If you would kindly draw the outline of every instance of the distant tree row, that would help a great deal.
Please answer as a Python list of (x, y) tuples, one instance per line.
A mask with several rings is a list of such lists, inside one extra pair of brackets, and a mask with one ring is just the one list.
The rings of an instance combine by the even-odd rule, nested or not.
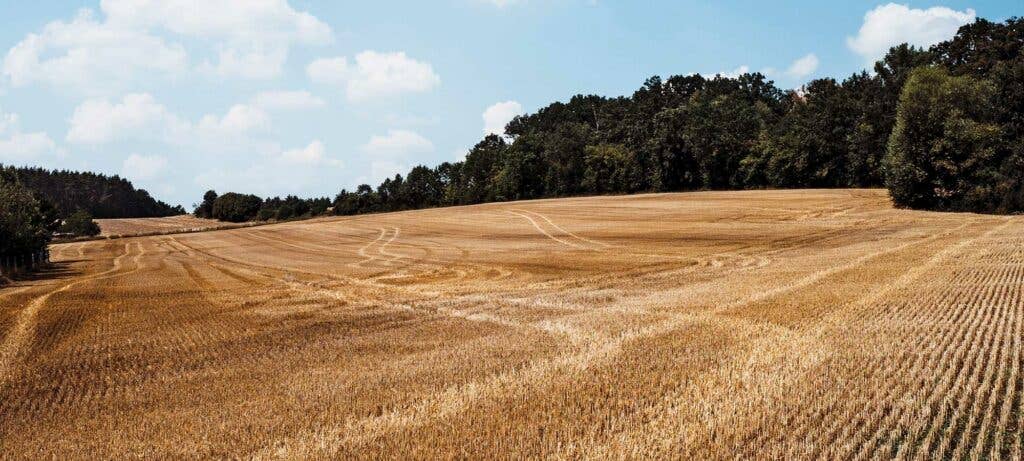
[(295, 196), (288, 196), (284, 198), (274, 197), (265, 200), (255, 195), (229, 192), (219, 196), (215, 191), (211, 190), (205, 193), (202, 202), (196, 206), (193, 214), (198, 217), (215, 219), (231, 222), (238, 222), (300, 219), (326, 214), (331, 206), (331, 202), (329, 198), (302, 199)]
[[(462, 161), (433, 167), (417, 166), (406, 175), (389, 178), (375, 188), (364, 183), (353, 191), (342, 190), (332, 203), (334, 213), (342, 215), (573, 195), (721, 189), (837, 187), (888, 187), (896, 206), (926, 209), (1013, 212), (1024, 210), (1024, 21), (1016, 18), (998, 24), (981, 19), (960, 29), (955, 37), (926, 50), (904, 45), (892, 48), (871, 72), (858, 72), (841, 81), (830, 78), (815, 79), (798, 90), (784, 91), (757, 72), (734, 77), (689, 75), (649, 79), (629, 97), (576, 96), (511, 120), (502, 136), (489, 135), (473, 147)], [(233, 197), (219, 219), (271, 218), (281, 207), (267, 210), (253, 198)], [(216, 201), (204, 202), (197, 211), (216, 217)]]
[(155, 199), (145, 190), (135, 188), (129, 180), (119, 177), (87, 172), (78, 172), (63, 170), (48, 170), (40, 168), (26, 168), (4, 167), (0, 164), (0, 169), (9, 170), (16, 174), (22, 184), (38, 194), (54, 205), (61, 217), (68, 217), (81, 210), (96, 218), (126, 218), (171, 216), (185, 214), (185, 210), (179, 206), (171, 206)]

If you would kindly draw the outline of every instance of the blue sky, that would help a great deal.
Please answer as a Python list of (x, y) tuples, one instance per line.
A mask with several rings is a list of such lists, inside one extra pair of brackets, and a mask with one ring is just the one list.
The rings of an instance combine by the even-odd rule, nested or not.
[(160, 199), (190, 207), (209, 188), (273, 195), (326, 195), (424, 164), (458, 159), (490, 129), (500, 128), (509, 117), (579, 93), (629, 94), (651, 75), (733, 73), (745, 70), (765, 72), (785, 89), (820, 76), (844, 77), (865, 67), (887, 47), (904, 41), (925, 45), (950, 37), (958, 26), (978, 16), (998, 21), (1022, 13), (1019, 0), (996, 0), (890, 3), (850, 1), (837, 2), (534, 0), (331, 1), (297, 0), (113, 0), (24, 2), (5, 0), (0, 5), (0, 47), (5, 52), (0, 74), (0, 163), (90, 170), (125, 176)]

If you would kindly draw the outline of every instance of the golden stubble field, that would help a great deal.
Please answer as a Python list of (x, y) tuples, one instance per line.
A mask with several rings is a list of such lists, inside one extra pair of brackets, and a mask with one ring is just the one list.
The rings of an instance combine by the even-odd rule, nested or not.
[(0, 289), (0, 454), (5, 458), (534, 458), (840, 458), (1022, 458), (1022, 279), (1024, 275), (1024, 218), (893, 210), (883, 190), (837, 190), (667, 194), (550, 200), (407, 212), (209, 232), (75, 243), (52, 248), (61, 269), (52, 277)]
[(95, 219), (101, 230), (100, 235), (104, 237), (167, 233), (185, 231), (196, 231), (217, 228), (230, 227), (230, 224), (211, 219), (198, 218), (191, 215), (182, 215), (177, 216), (158, 218), (110, 219)]

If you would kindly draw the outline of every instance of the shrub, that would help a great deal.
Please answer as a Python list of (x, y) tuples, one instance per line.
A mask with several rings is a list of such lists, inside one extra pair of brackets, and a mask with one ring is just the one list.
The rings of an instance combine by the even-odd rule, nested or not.
[(221, 196), (217, 197), (212, 206), (212, 217), (221, 221), (234, 222), (242, 222), (251, 221), (255, 219), (263, 204), (263, 200), (259, 197), (254, 195), (241, 194), (229, 192)]
[(83, 210), (78, 210), (65, 219), (59, 229), (59, 232), (76, 236), (94, 236), (99, 234), (101, 230), (97, 223), (93, 220), (91, 215), (87, 212)]
[(38, 251), (45, 248), (51, 237), (51, 228), (44, 204), (29, 190), (23, 186), (13, 177), (0, 172), (0, 255), (18, 255)]

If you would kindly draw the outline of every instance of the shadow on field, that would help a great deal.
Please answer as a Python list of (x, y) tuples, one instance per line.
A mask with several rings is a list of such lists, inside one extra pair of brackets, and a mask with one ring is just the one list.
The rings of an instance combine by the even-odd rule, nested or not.
[(79, 272), (71, 268), (71, 263), (76, 261), (63, 261), (59, 262), (53, 262), (34, 271), (21, 271), (11, 274), (5, 274), (0, 280), (0, 288), (16, 284), (22, 282), (30, 282), (68, 278), (75, 275), (79, 274)]

